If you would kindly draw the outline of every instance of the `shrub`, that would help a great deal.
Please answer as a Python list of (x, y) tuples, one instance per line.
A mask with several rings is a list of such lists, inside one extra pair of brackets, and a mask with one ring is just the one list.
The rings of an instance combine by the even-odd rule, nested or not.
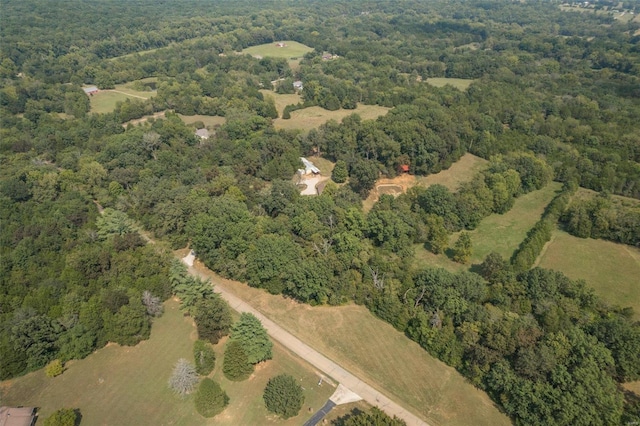
[(275, 413), (286, 419), (298, 415), (304, 401), (304, 397), (302, 392), (302, 388), (292, 376), (286, 374), (282, 374), (269, 379), (263, 397), (268, 411)]
[(242, 381), (248, 378), (253, 371), (253, 365), (249, 363), (246, 353), (239, 342), (231, 340), (227, 345), (225, 351), (223, 363), (223, 373), (229, 380), (236, 381)]
[(60, 359), (57, 359), (52, 361), (46, 366), (45, 371), (46, 376), (51, 378), (59, 375), (63, 373), (64, 370), (63, 365)]
[(75, 410), (71, 409), (64, 408), (58, 410), (44, 420), (44, 426), (75, 426), (77, 419), (77, 414)]
[(204, 417), (213, 417), (223, 411), (229, 402), (229, 397), (221, 388), (218, 383), (208, 378), (204, 378), (200, 384), (197, 392), (195, 396), (195, 406), (198, 413)]
[(202, 340), (197, 340), (194, 344), (194, 356), (196, 372), (200, 375), (208, 375), (214, 369), (215, 365), (215, 353), (211, 345), (206, 342)]

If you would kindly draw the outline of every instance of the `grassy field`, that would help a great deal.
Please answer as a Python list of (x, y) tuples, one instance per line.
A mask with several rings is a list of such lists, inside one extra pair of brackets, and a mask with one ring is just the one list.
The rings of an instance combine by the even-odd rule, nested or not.
[(538, 260), (539, 266), (560, 271), (574, 279), (584, 279), (596, 292), (602, 299), (611, 304), (624, 307), (629, 306), (634, 308), (636, 319), (640, 320), (640, 254), (640, 249), (626, 245), (603, 240), (577, 238), (561, 230), (555, 230), (552, 238), (543, 251)]
[(470, 79), (452, 78), (427, 78), (425, 81), (429, 84), (436, 87), (443, 87), (447, 85), (450, 85), (459, 90), (464, 91), (467, 89), (474, 80)]
[(287, 120), (280, 118), (274, 120), (273, 122), (275, 129), (286, 129), (288, 130), (297, 129), (308, 131), (321, 125), (332, 119), (339, 122), (345, 117), (354, 113), (358, 113), (363, 120), (374, 119), (387, 113), (389, 108), (373, 105), (358, 104), (357, 108), (353, 110), (342, 109), (334, 111), (330, 111), (317, 106), (315, 106), (291, 112), (291, 118)]
[(178, 115), (182, 120), (185, 124), (190, 124), (194, 123), (198, 121), (202, 121), (206, 127), (211, 127), (211, 128), (222, 125), (224, 124), (226, 120), (225, 117), (217, 116), (213, 116), (197, 115), (189, 116), (178, 114)]
[(628, 390), (633, 392), (639, 396), (640, 396), (640, 381), (636, 381), (634, 382), (630, 382), (623, 384), (623, 387)]
[[(499, 412), (487, 395), (471, 385), (457, 372), (431, 356), (416, 344), (385, 322), (376, 318), (364, 307), (353, 305), (334, 307), (311, 307), (280, 296), (275, 296), (241, 283), (222, 279), (208, 272), (214, 283), (222, 283), (225, 287), (280, 324), (284, 328), (378, 389), (384, 389), (389, 396), (407, 406), (435, 426), (446, 425), (469, 425), (471, 420), (474, 425), (509, 425), (509, 420)], [(196, 262), (197, 267), (205, 271), (201, 264)]]
[[(293, 59), (300, 58), (305, 54), (313, 50), (313, 48), (297, 42), (289, 40), (271, 43), (254, 46), (244, 49), (242, 53), (254, 56), (267, 57), (267, 56), (280, 58)], [(278, 43), (283, 43), (285, 47), (278, 47)]]
[(302, 97), (298, 94), (279, 94), (271, 90), (263, 89), (259, 91), (264, 95), (265, 99), (269, 97), (273, 98), (275, 103), (276, 108), (281, 118), (285, 107), (290, 104), (296, 104), (302, 101)]
[[(276, 344), (273, 359), (257, 367), (256, 372), (246, 381), (238, 383), (229, 382), (221, 374), (223, 342), (216, 345), (217, 361), (213, 376), (230, 396), (230, 405), (214, 419), (204, 419), (195, 412), (192, 396), (182, 399), (173, 394), (166, 384), (176, 361), (183, 356), (192, 362), (192, 346), (196, 333), (191, 319), (183, 317), (175, 300), (165, 304), (165, 314), (154, 323), (151, 338), (133, 347), (107, 346), (83, 360), (70, 362), (62, 375), (52, 379), (45, 377), (43, 369), (13, 380), (0, 383), (0, 402), (9, 405), (37, 406), (42, 417), (47, 417), (52, 411), (64, 407), (81, 409), (83, 426), (100, 425), (249, 425), (259, 424), (300, 425), (310, 416), (309, 407), (313, 411), (319, 409), (335, 389), (326, 383), (318, 387), (318, 375), (310, 366)], [(283, 421), (267, 413), (262, 400), (262, 392), (268, 378), (285, 371), (299, 379), (305, 390), (305, 402), (300, 414), (295, 418)]]
[[(523, 240), (528, 232), (540, 218), (546, 206), (554, 197), (561, 187), (561, 183), (553, 182), (542, 189), (526, 194), (518, 198), (510, 211), (502, 215), (493, 214), (482, 220), (478, 227), (470, 233), (472, 244), (472, 253), (470, 264), (480, 264), (490, 252), (495, 251), (508, 260)], [(464, 269), (464, 267), (450, 260), (444, 254), (435, 256), (420, 245), (416, 245), (416, 261), (420, 265), (427, 265), (441, 267), (453, 271)], [(452, 246), (458, 239), (460, 233), (455, 233), (450, 238), (449, 246)]]
[(131, 83), (126, 83), (124, 84), (116, 85), (114, 90), (101, 90), (90, 97), (91, 112), (98, 113), (107, 113), (111, 112), (115, 109), (117, 102), (122, 102), (129, 98), (130, 99), (139, 99), (143, 100), (148, 99), (154, 95), (154, 92), (146, 91), (136, 91), (131, 88)]

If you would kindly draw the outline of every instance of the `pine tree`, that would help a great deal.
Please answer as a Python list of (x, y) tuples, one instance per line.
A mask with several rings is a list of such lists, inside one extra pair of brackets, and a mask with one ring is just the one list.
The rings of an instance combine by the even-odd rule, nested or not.
[(304, 399), (302, 388), (292, 376), (286, 374), (282, 374), (269, 379), (263, 397), (268, 411), (275, 413), (286, 419), (297, 415), (301, 409)]
[(342, 160), (338, 160), (336, 163), (331, 176), (332, 180), (337, 183), (343, 183), (347, 180), (348, 176), (348, 170), (346, 162)]
[(240, 318), (233, 328), (231, 335), (231, 339), (240, 343), (245, 353), (250, 364), (255, 364), (272, 358), (272, 349), (273, 345), (259, 319), (249, 313), (242, 313)]
[(248, 362), (247, 356), (240, 343), (236, 341), (230, 340), (227, 345), (225, 351), (223, 363), (223, 373), (229, 380), (236, 381), (242, 381), (248, 378), (253, 371), (253, 365)]
[(204, 378), (200, 384), (197, 392), (195, 396), (195, 403), (196, 409), (201, 416), (209, 418), (213, 417), (223, 411), (229, 402), (229, 398), (225, 391), (220, 386), (218, 383), (208, 378)]

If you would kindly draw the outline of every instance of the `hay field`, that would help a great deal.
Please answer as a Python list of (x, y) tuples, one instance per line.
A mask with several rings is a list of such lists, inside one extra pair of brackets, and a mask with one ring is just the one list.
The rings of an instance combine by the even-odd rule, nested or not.
[(389, 110), (389, 108), (373, 105), (358, 104), (357, 108), (353, 110), (341, 109), (334, 111), (330, 111), (317, 106), (310, 107), (291, 112), (291, 118), (287, 120), (280, 118), (273, 120), (274, 128), (279, 129), (293, 130), (297, 129), (306, 132), (312, 129), (317, 128), (330, 120), (334, 120), (339, 122), (346, 116), (356, 113), (364, 120), (375, 119), (380, 116), (385, 115)]
[(337, 307), (322, 306), (314, 307), (298, 303), (279, 295), (271, 295), (263, 290), (249, 287), (245, 284), (224, 279), (212, 273), (196, 261), (197, 268), (211, 277), (214, 284), (223, 286), (281, 325), (285, 329), (378, 389), (382, 389), (394, 399), (406, 405), (434, 426), (457, 425), (469, 425), (472, 418), (474, 425), (510, 425), (509, 419), (500, 412), (486, 394), (471, 385), (454, 369), (434, 358), (416, 344), (385, 322), (375, 317), (363, 306), (350, 305)]
[(441, 78), (436, 77), (432, 78), (428, 78), (424, 81), (429, 84), (436, 87), (443, 87), (447, 85), (450, 85), (459, 90), (464, 91), (473, 83), (474, 79), (449, 78)]
[(589, 286), (593, 288), (598, 296), (608, 303), (624, 307), (631, 306), (635, 312), (635, 318), (640, 320), (640, 249), (626, 245), (598, 239), (584, 239), (573, 236), (561, 230), (555, 230), (551, 241), (546, 245), (537, 262), (539, 266), (560, 271), (573, 279), (584, 279)]

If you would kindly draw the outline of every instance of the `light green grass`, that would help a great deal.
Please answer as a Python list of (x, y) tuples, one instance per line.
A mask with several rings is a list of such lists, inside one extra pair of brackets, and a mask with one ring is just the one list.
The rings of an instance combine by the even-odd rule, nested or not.
[(271, 90), (262, 89), (261, 92), (265, 98), (271, 97), (274, 101), (277, 110), (280, 118), (282, 117), (284, 109), (287, 105), (292, 104), (297, 104), (303, 102), (302, 97), (298, 94), (279, 94)]
[(218, 116), (214, 116), (196, 115), (189, 116), (178, 114), (178, 115), (182, 120), (185, 124), (190, 124), (194, 123), (198, 121), (202, 121), (206, 127), (214, 127), (223, 125), (226, 121), (225, 117)]
[(286, 120), (279, 118), (273, 121), (275, 129), (283, 129), (292, 130), (297, 129), (307, 131), (316, 128), (332, 119), (339, 122), (346, 116), (356, 113), (364, 120), (375, 119), (380, 116), (388, 114), (389, 108), (373, 105), (358, 104), (356, 110), (342, 109), (334, 111), (330, 111), (317, 106), (310, 107), (291, 112), (291, 118)]
[[(512, 209), (503, 215), (493, 214), (482, 220), (478, 227), (474, 230), (469, 232), (472, 242), (472, 254), (469, 264), (480, 264), (491, 251), (499, 253), (508, 261), (514, 252), (525, 238), (527, 233), (541, 217), (545, 208), (561, 188), (561, 184), (557, 182), (552, 182), (543, 189), (520, 196), (516, 201)], [(443, 254), (437, 256), (430, 253), (422, 246), (416, 245), (416, 262), (421, 266), (437, 266), (453, 271), (461, 270), (461, 266), (452, 261)], [(450, 238), (449, 243), (450, 247), (454, 245), (458, 238), (460, 233), (454, 233)]]
[(323, 306), (311, 307), (280, 296), (271, 295), (262, 290), (249, 287), (245, 284), (222, 279), (198, 265), (198, 269), (212, 277), (214, 283), (222, 283), (226, 288), (314, 348), (361, 378), (373, 387), (382, 390), (395, 400), (422, 417), (434, 426), (455, 425), (510, 425), (509, 419), (499, 412), (487, 395), (470, 384), (455, 370), (434, 358), (416, 344), (385, 322), (375, 317), (364, 307), (353, 305), (334, 307)]
[(623, 307), (632, 306), (635, 312), (635, 318), (640, 320), (640, 249), (630, 246), (603, 240), (577, 238), (561, 230), (555, 230), (551, 242), (547, 244), (538, 260), (539, 266), (560, 271), (573, 279), (584, 279), (605, 302)]
[(459, 90), (464, 91), (473, 83), (474, 79), (449, 78), (427, 78), (425, 81), (429, 84), (436, 87), (443, 87), (447, 85), (450, 85)]
[(109, 91), (99, 91), (99, 92), (90, 97), (91, 113), (108, 113), (113, 112), (116, 106), (117, 102), (122, 102), (131, 97), (125, 94)]
[[(195, 410), (192, 396), (182, 399), (171, 392), (167, 385), (174, 364), (180, 358), (185, 358), (192, 362), (192, 347), (196, 334), (192, 319), (183, 317), (175, 300), (165, 303), (165, 314), (154, 323), (150, 339), (132, 347), (123, 347), (113, 344), (99, 350), (83, 360), (70, 362), (62, 375), (52, 379), (46, 377), (42, 370), (0, 384), (0, 398), (2, 404), (13, 405), (38, 406), (41, 417), (45, 417), (57, 409), (65, 407), (81, 409), (83, 426), (100, 425), (251, 425), (266, 424), (299, 426), (311, 415), (307, 409), (317, 410), (324, 404), (334, 390), (330, 385), (317, 386), (318, 377), (311, 367), (278, 345), (274, 346), (273, 360), (258, 366), (255, 373), (246, 381), (237, 383), (227, 381), (221, 374), (224, 347), (222, 342), (215, 346), (217, 358), (213, 376), (230, 396), (230, 405), (214, 419), (203, 419)], [(267, 414), (262, 398), (263, 389), (269, 377), (284, 372), (297, 378), (305, 389), (305, 402), (300, 415), (286, 421)]]
[[(250, 47), (243, 50), (242, 53), (254, 56), (267, 57), (273, 57), (291, 59), (300, 58), (305, 54), (313, 50), (313, 48), (297, 42), (289, 40), (284, 40), (286, 41), (274, 42)], [(284, 43), (286, 47), (278, 47), (276, 43)]]

